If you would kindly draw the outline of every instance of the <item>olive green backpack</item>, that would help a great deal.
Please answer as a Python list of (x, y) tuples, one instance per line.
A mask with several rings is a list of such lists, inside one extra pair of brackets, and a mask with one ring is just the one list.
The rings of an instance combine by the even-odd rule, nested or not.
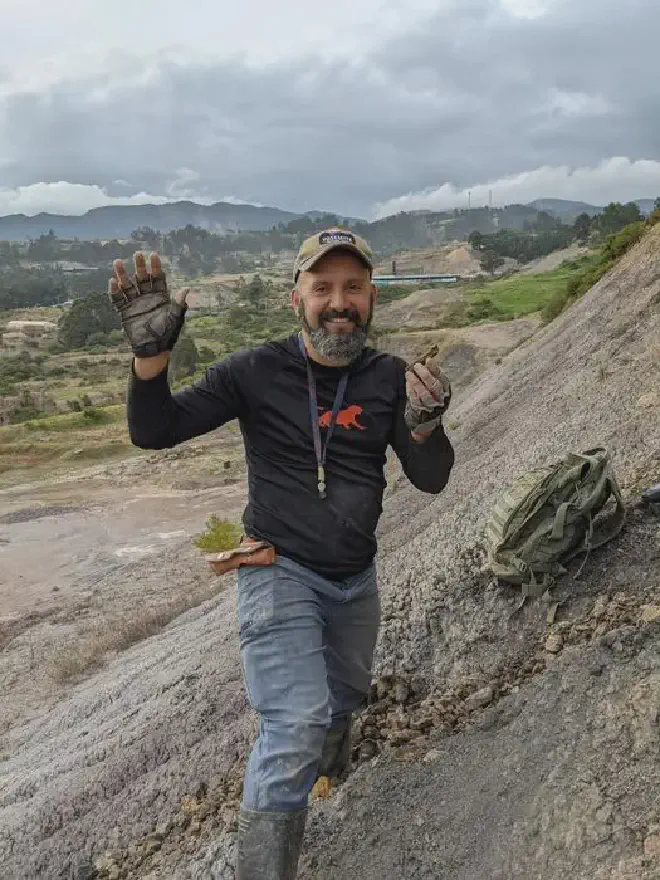
[[(521, 585), (523, 597), (537, 597), (545, 593), (556, 577), (566, 572), (565, 563), (582, 551), (588, 555), (591, 550), (601, 546), (618, 534), (624, 524), (625, 512), (620, 492), (606, 450), (597, 448), (579, 454), (569, 453), (558, 461), (522, 474), (497, 500), (486, 524), (485, 532), (489, 570), (500, 580)], [(614, 508), (596, 519), (611, 497), (615, 503)]]

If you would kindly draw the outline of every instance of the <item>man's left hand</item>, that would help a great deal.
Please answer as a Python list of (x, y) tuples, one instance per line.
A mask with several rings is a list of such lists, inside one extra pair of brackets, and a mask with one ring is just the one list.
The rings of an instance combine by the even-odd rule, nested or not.
[(406, 371), (406, 387), (407, 399), (404, 418), (413, 438), (416, 442), (424, 442), (441, 422), (442, 416), (448, 407), (451, 399), (451, 387), (449, 379), (438, 367), (431, 363), (415, 363), (411, 370)]

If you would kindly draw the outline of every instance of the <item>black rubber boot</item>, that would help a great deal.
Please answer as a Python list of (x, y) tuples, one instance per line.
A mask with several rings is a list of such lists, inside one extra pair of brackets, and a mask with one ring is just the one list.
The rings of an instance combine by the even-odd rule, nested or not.
[(295, 880), (305, 827), (307, 813), (307, 809), (292, 813), (242, 810), (239, 816), (238, 843), (236, 880)]
[(660, 483), (657, 483), (651, 487), (647, 489), (642, 493), (642, 499), (648, 503), (653, 503), (660, 504)]
[(332, 780), (339, 780), (343, 781), (348, 774), (350, 767), (352, 740), (352, 718), (348, 717), (330, 727), (327, 733), (317, 774), (317, 778), (325, 776)]
[(653, 514), (660, 517), (660, 483), (657, 483), (642, 493), (642, 500)]

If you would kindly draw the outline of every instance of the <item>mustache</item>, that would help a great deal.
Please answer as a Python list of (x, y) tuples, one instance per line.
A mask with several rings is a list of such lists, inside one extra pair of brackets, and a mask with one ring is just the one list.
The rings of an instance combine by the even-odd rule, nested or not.
[(346, 309), (344, 310), (328, 310), (320, 313), (318, 317), (319, 323), (324, 323), (328, 321), (339, 319), (347, 319), (353, 322), (357, 326), (361, 326), (362, 322), (356, 309)]

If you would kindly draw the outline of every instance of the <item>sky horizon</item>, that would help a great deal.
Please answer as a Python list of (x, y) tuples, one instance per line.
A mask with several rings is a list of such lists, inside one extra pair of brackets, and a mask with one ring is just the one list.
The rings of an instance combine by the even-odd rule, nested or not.
[[(553, 194), (537, 196), (522, 200), (516, 199), (503, 201), (496, 198), (497, 182), (482, 184), (460, 191), (448, 185), (442, 188), (444, 196), (435, 207), (429, 207), (425, 200), (428, 194), (422, 193), (402, 196), (376, 206), (370, 216), (363, 216), (341, 211), (327, 211), (340, 217), (349, 216), (362, 220), (373, 221), (403, 211), (425, 210), (442, 212), (460, 208), (479, 208), (488, 206), (491, 190), (493, 194), (492, 208), (503, 208), (515, 204), (527, 204), (539, 200), (553, 199), (580, 202), (584, 202), (593, 207), (604, 207), (612, 201), (627, 202), (634, 202), (659, 198), (651, 193), (638, 195), (631, 198), (615, 198), (604, 201), (596, 201)], [(206, 206), (218, 203), (237, 204), (289, 211), (287, 207), (280, 205), (267, 205), (257, 202), (245, 202), (231, 197), (224, 199), (171, 198), (162, 196), (150, 196), (146, 194), (140, 194), (124, 206), (155, 205), (172, 204), (176, 202), (188, 201), (201, 206)], [(99, 203), (79, 211), (55, 210), (40, 210), (30, 214), (20, 213), (30, 218), (44, 213), (53, 216), (82, 216), (98, 207), (115, 206), (119, 203), (115, 200), (102, 203), (103, 195), (99, 194)], [(308, 207), (300, 211), (290, 211), (294, 213), (302, 213), (326, 210), (323, 208)], [(0, 213), (0, 217), (19, 216), (19, 211), (8, 214)], [(404, 206), (398, 207), (400, 202), (405, 202)], [(553, 172), (558, 169), (546, 169)], [(519, 181), (513, 181), (514, 186)], [(419, 207), (415, 204), (420, 201)]]
[(266, 205), (296, 212), (319, 210), (373, 219), (403, 210), (443, 210), (471, 205), (486, 204), (491, 189), (495, 205), (530, 202), (538, 198), (563, 198), (597, 204), (660, 196), (660, 83), (653, 70), (656, 36), (660, 31), (660, 5), (647, 0), (551, 0), (407, 0), (404, 10), (396, 0), (334, 0), (328, 17), (297, 0), (278, 6), (255, 0), (224, 10), (210, 0), (189, 0), (184, 10), (173, 0), (116, 0), (111, 8), (97, 0), (73, 0), (44, 7), (41, 0), (0, 0), (4, 39), (0, 71), (0, 215), (49, 213), (80, 214), (103, 205), (159, 203), (188, 199), (204, 204), (220, 201)]

